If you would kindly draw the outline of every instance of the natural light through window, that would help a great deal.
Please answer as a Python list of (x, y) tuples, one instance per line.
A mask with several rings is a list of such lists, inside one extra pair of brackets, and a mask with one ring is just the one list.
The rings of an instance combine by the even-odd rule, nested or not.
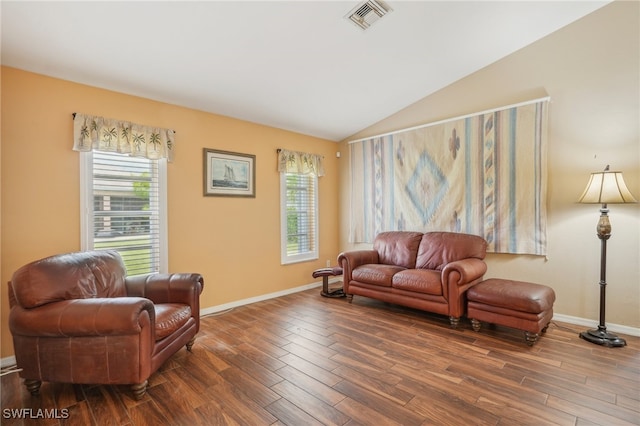
[(81, 192), (82, 213), (82, 237), (84, 250), (100, 249), (113, 249), (118, 251), (124, 260), (128, 275), (135, 275), (159, 272), (165, 272), (167, 268), (166, 252), (166, 160), (152, 160), (115, 153), (95, 151), (82, 154), (83, 159)]
[(281, 263), (285, 264), (318, 259), (317, 187), (317, 177), (312, 174), (283, 173), (281, 175)]

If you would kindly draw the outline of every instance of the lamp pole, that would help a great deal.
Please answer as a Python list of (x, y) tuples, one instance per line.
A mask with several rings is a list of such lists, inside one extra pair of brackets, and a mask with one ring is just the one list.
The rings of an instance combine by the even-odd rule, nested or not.
[(597, 235), (601, 242), (600, 283), (600, 301), (599, 324), (597, 329), (593, 329), (580, 333), (580, 337), (592, 343), (610, 347), (621, 347), (626, 345), (626, 341), (614, 334), (607, 331), (605, 323), (606, 295), (606, 271), (607, 241), (611, 235), (611, 225), (609, 220), (607, 204), (602, 204), (600, 211), (601, 215), (597, 227)]

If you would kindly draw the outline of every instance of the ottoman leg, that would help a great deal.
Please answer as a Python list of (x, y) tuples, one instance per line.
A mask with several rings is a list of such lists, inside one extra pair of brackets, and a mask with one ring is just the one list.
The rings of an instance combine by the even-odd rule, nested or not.
[(549, 326), (549, 323), (545, 325), (545, 327), (540, 331), (543, 333), (545, 333), (547, 330)]
[(473, 331), (478, 332), (480, 331), (481, 327), (481, 322), (474, 318), (472, 318), (471, 321)]
[(533, 333), (526, 331), (525, 332), (525, 339), (528, 346), (533, 346), (536, 342), (539, 336), (538, 333)]

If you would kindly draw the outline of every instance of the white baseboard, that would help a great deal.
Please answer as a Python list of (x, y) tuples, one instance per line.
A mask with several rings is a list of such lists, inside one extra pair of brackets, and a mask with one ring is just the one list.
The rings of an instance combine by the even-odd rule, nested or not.
[[(237, 307), (254, 303), (279, 297), (303, 291), (322, 286), (321, 281), (308, 284), (277, 292), (262, 295), (211, 307), (201, 309), (200, 314), (202, 316), (223, 312)], [(340, 281), (337, 279), (330, 279), (329, 283)]]
[[(271, 299), (307, 290), (322, 286), (321, 281), (308, 284), (277, 292), (270, 293), (263, 295), (201, 309), (200, 315), (203, 316), (224, 312), (237, 307)], [(597, 328), (598, 321), (554, 313), (553, 319), (559, 321), (589, 328)], [(607, 323), (607, 329), (610, 331), (627, 335), (640, 337), (640, 328), (626, 326), (622, 325)], [(15, 356), (12, 356), (0, 359), (0, 367), (5, 368), (16, 364)], [(330, 283), (339, 281), (339, 279), (329, 279)]]
[(11, 357), (7, 357), (0, 359), (0, 368), (6, 368), (12, 366), (16, 364), (16, 361), (15, 356), (9, 356)]
[[(598, 325), (598, 321), (554, 313), (553, 319), (556, 320), (576, 325), (584, 326), (588, 329), (595, 329)], [(612, 332), (617, 333), (633, 336), (640, 337), (640, 328), (632, 327), (616, 324), (606, 323), (607, 330)]]

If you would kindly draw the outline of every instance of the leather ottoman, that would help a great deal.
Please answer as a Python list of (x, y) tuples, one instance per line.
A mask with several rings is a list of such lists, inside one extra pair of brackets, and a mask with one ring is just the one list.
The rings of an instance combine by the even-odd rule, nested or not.
[(481, 321), (522, 330), (524, 331), (526, 343), (531, 346), (537, 341), (539, 334), (545, 332), (553, 316), (553, 304), (555, 300), (555, 292), (548, 286), (533, 283), (494, 278), (486, 280), (470, 288), (467, 292), (467, 315), (471, 320), (473, 330), (477, 332), (481, 327)]

